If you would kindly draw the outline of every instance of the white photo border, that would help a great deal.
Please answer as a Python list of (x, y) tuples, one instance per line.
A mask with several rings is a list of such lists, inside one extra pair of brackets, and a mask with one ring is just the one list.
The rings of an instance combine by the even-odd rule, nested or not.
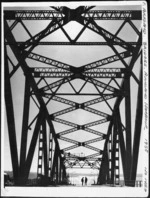
[[(87, 1), (82, 2), (81, 1), (77, 2), (48, 2), (50, 3), (45, 2), (31, 3), (27, 2), (9, 3), (2, 3), (1, 12), (1, 21), (2, 27), (1, 36), (2, 40), (1, 47), (2, 67), (1, 74), (1, 88), (2, 92), (1, 107), (2, 105), (1, 114), (2, 131), (1, 140), (1, 194), (4, 198), (6, 196), (8, 197), (17, 196), (21, 197), (23, 196), (30, 197), (34, 196), (39, 197), (125, 197), (147, 197), (149, 193), (149, 67), (148, 60), (149, 62), (148, 49), (149, 49), (148, 42), (148, 19), (147, 2), (145, 1), (101, 1), (103, 2), (95, 1)], [(5, 106), (4, 99), (4, 57), (4, 51), (3, 46), (4, 40), (3, 25), (3, 9), (7, 6), (12, 7), (16, 6), (20, 7), (45, 6), (63, 6), (67, 4), (68, 6), (75, 5), (104, 5), (106, 6), (111, 4), (116, 5), (142, 5), (142, 24), (143, 32), (142, 36), (143, 40), (143, 116), (142, 129), (144, 136), (144, 140), (142, 145), (143, 151), (144, 149), (143, 156), (144, 160), (143, 161), (144, 164), (143, 169), (143, 186), (140, 188), (131, 187), (119, 188), (118, 187), (114, 188), (110, 187), (104, 188), (99, 188), (95, 187), (89, 188), (84, 187), (84, 188), (80, 187), (76, 188), (72, 187), (58, 187), (60, 188), (52, 187), (48, 188), (48, 187), (4, 187), (4, 180), (3, 176), (4, 170), (4, 160), (3, 162), (4, 154), (4, 140), (3, 142), (4, 134), (4, 110)]]

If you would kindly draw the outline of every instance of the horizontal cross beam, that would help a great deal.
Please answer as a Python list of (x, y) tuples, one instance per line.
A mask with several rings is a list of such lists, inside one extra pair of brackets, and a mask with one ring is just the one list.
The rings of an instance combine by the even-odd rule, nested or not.
[[(97, 92), (93, 93), (81, 93), (77, 92), (75, 93), (71, 93), (65, 92), (67, 93), (56, 93), (55, 95), (58, 96), (78, 96), (76, 95), (81, 96), (97, 96), (97, 97), (101, 95), (100, 93), (95, 93)], [(46, 94), (48, 93), (44, 93), (43, 96), (44, 97), (48, 98), (52, 95), (54, 95), (52, 92), (52, 94), (50, 93)], [(115, 93), (116, 96), (123, 95), (121, 92), (119, 93)], [(104, 96), (105, 95), (106, 96), (111, 94), (101, 94)]]
[(94, 69), (91, 69), (89, 72), (89, 70), (85, 72), (83, 72), (84, 75), (89, 77), (102, 78), (113, 78), (111, 77), (117, 78), (121, 78), (125, 77), (126, 69), (124, 68), (98, 68)]
[(70, 160), (84, 161), (88, 162), (89, 160), (89, 162), (92, 161), (100, 161), (103, 159), (101, 158), (91, 158), (76, 156), (72, 156), (68, 157), (70, 156), (65, 156), (65, 159)]
[[(73, 80), (76, 77), (72, 76), (71, 77), (67, 77), (66, 79), (66, 77), (50, 84), (42, 87), (40, 89), (42, 95), (43, 93), (43, 96), (48, 98), (50, 97), (48, 93), (44, 93), (45, 91), (49, 91), (49, 89), (52, 89), (61, 85), (68, 82), (69, 81)], [(95, 85), (110, 91), (113, 92), (115, 92), (115, 94), (120, 94), (121, 92), (120, 90), (107, 84), (102, 82), (95, 79), (92, 79), (92, 81), (93, 81)], [(90, 81), (88, 82), (91, 83), (90, 78), (92, 77), (88, 77), (82, 76), (83, 77), (82, 79), (86, 81)], [(81, 92), (80, 94), (82, 94)], [(90, 96), (90, 93), (89, 94)]]
[(82, 15), (83, 17), (88, 18), (93, 18), (95, 20), (123, 20), (127, 19), (136, 20), (141, 20), (142, 18), (142, 14), (140, 10), (92, 10), (83, 14)]
[(73, 73), (65, 72), (66, 71), (63, 71), (59, 72), (52, 72), (46, 73), (40, 72), (42, 73), (36, 72), (32, 73), (35, 79), (36, 78), (42, 77), (47, 78), (61, 78), (73, 76)]
[[(4, 18), (8, 20), (50, 20), (55, 18), (60, 19), (60, 18), (64, 18), (65, 16), (63, 13), (52, 10), (15, 10), (11, 11), (4, 11)], [(142, 17), (141, 16), (142, 14), (140, 10), (100, 10), (93, 10), (82, 14), (83, 17), (88, 18), (86, 19), (92, 18), (95, 20), (123, 20), (127, 19), (134, 20), (141, 20)], [(75, 10), (68, 9), (71, 10), (72, 12)]]
[[(127, 44), (132, 46), (139, 45), (141, 45), (136, 42), (125, 42), (125, 43), (120, 41), (116, 42), (115, 41), (99, 42), (74, 42), (74, 40), (73, 40), (70, 42), (62, 42), (64, 41), (56, 42), (43, 41), (39, 42), (33, 41), (31, 40), (29, 44), (32, 45), (32, 44), (41, 45), (61, 45), (59, 46), (63, 45), (61, 46), (66, 45), (84, 45), (82, 46), (87, 45), (107, 45), (111, 44), (115, 45), (119, 45), (125, 48), (126, 47), (126, 43)], [(18, 46), (18, 47), (23, 45), (27, 42), (19, 41), (21, 42), (15, 42), (17, 43), (11, 42), (5, 42), (6, 45), (13, 45), (17, 44)], [(90, 29), (92, 29), (91, 27)]]
[(79, 77), (81, 76), (82, 78), (82, 74), (89, 77), (102, 78), (110, 78), (114, 77), (117, 78), (121, 78), (125, 77), (126, 69), (124, 68), (100, 68), (92, 69), (92, 70), (81, 73), (77, 73), (80, 71), (79, 68), (74, 68), (74, 73), (67, 71), (62, 70), (64, 69), (58, 68), (51, 68), (37, 67), (33, 67), (35, 68), (30, 68), (30, 69), (32, 73), (35, 78), (41, 77), (50, 78), (62, 78), (67, 77), (74, 76), (74, 75)]
[[(75, 160), (74, 158), (74, 161), (69, 159), (66, 159), (65, 162), (65, 166), (66, 164), (67, 168), (71, 167), (70, 168), (76, 167), (75, 168), (79, 167), (82, 168), (90, 166), (92, 168), (99, 168), (100, 164), (99, 165), (100, 160), (94, 160), (91, 162), (87, 160)], [(79, 162), (83, 161), (82, 162), (82, 163)]]
[(7, 20), (50, 20), (55, 18), (60, 19), (65, 15), (61, 13), (53, 10), (14, 10), (12, 11), (4, 11), (4, 18)]

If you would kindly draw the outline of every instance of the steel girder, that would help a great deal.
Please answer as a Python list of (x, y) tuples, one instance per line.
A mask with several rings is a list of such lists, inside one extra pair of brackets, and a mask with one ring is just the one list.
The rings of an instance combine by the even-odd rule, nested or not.
[[(141, 70), (140, 81), (138, 91), (138, 99), (136, 113), (135, 127), (133, 143), (133, 147), (132, 160), (130, 172), (130, 182), (131, 180), (130, 184), (131, 186), (135, 186), (136, 176), (137, 169), (138, 157), (139, 152), (140, 138), (141, 134), (142, 120), (143, 111), (142, 104), (142, 99), (143, 101), (142, 96), (142, 72)], [(141, 66), (142, 64), (142, 57), (141, 59)], [(141, 69), (142, 71), (142, 68)]]
[[(50, 20), (56, 18), (56, 19), (60, 19), (65, 18), (65, 15), (69, 13), (66, 12), (72, 11), (73, 13), (73, 10), (69, 9), (68, 10), (63, 7), (61, 9), (57, 11), (51, 10), (21, 10), (5, 11), (4, 13), (5, 19), (10, 20)], [(84, 13), (84, 10), (82, 15), (84, 18), (91, 18), (95, 20), (123, 20), (127, 19), (136, 20), (141, 20), (141, 11), (130, 10), (126, 11), (122, 10), (99, 10), (94, 10), (90, 11), (89, 9), (89, 11)], [(63, 11), (64, 9), (64, 13)]]
[(86, 158), (88, 159), (84, 158), (86, 159), (83, 158), (83, 159), (77, 156), (78, 157), (70, 158), (72, 157), (68, 158), (65, 158), (64, 163), (67, 169), (68, 168), (79, 168), (77, 167), (83, 168), (87, 168), (98, 169), (100, 168), (100, 164), (101, 160), (100, 158), (96, 159), (94, 158), (93, 160), (92, 158), (90, 159)]
[[(6, 56), (5, 57), (5, 98), (6, 106), (7, 120), (9, 123), (8, 127), (9, 139), (11, 155), (12, 167), (14, 176), (14, 180), (17, 180), (19, 173), (19, 168), (18, 155), (17, 146), (16, 133), (15, 120), (14, 115), (14, 111), (12, 97), (12, 93), (10, 81), (9, 76), (9, 71), (8, 62)], [(5, 54), (7, 53), (5, 47)]]
[[(65, 7), (55, 8), (56, 11), (4, 11), (6, 47), (9, 45), (18, 61), (17, 65), (13, 64), (13, 69), (9, 74), (7, 61), (12, 62), (5, 50), (5, 78), (6, 86), (5, 94), (6, 108), (8, 123), (10, 146), (13, 168), (15, 182), (24, 185), (27, 181), (38, 138), (39, 137), (38, 171), (42, 174), (42, 162), (44, 165), (44, 173), (47, 185), (49, 180), (60, 184), (66, 178), (65, 163), (71, 167), (77, 164), (81, 167), (84, 167), (78, 162), (82, 161), (86, 164), (90, 165), (91, 168), (96, 167), (97, 160), (96, 156), (103, 155), (98, 161), (102, 161), (98, 168), (100, 169), (98, 180), (98, 184), (104, 184), (108, 182), (118, 184), (119, 172), (119, 165), (116, 164), (120, 158), (115, 156), (120, 150), (121, 154), (125, 184), (134, 186), (136, 177), (136, 173), (141, 127), (142, 114), (141, 110), (142, 100), (142, 80), (139, 81), (132, 70), (135, 63), (139, 56), (139, 52), (141, 47), (141, 33), (135, 26), (131, 20), (141, 20), (141, 11), (109, 11), (89, 10), (92, 8), (80, 7), (74, 10)], [(79, 68), (32, 52), (35, 47), (42, 44), (51, 45), (108, 45), (113, 51), (115, 55), (81, 66)], [(25, 87), (24, 106), (20, 160), (19, 166), (16, 144), (16, 138), (15, 125), (12, 100), (10, 83), (10, 79), (20, 66), (23, 71), (26, 79)], [(70, 100), (59, 97), (58, 95), (72, 95), (69, 93), (57, 93), (60, 87), (67, 82), (74, 91), (73, 95), (90, 95), (81, 92), (87, 83), (93, 84), (97, 91), (96, 95), (101, 97), (94, 99), (81, 103), (74, 102)], [(137, 109), (137, 115), (135, 128), (134, 145), (132, 150), (131, 143), (131, 131), (130, 100), (130, 80), (133, 76), (139, 87), (139, 97)], [(104, 119), (100, 119), (96, 121), (81, 125), (58, 118), (58, 116), (71, 112), (78, 109), (82, 109), (91, 113), (104, 117)], [(97, 152), (88, 156), (81, 160), (78, 156), (74, 156), (74, 163), (70, 162), (71, 158), (63, 158), (62, 153), (80, 146), (86, 147)], [(34, 36), (28, 30), (22, 20), (52, 20), (46, 28)], [(120, 31), (124, 27), (125, 23), (129, 23), (139, 37), (138, 42), (127, 42), (117, 36)], [(76, 131), (83, 130), (101, 136), (92, 140), (81, 142), (62, 136)], [(118, 30), (115, 35), (96, 24), (95, 20), (125, 20)], [(78, 39), (86, 28), (87, 28), (102, 36), (106, 42), (77, 42)], [(62, 27), (71, 21), (75, 21), (83, 25), (83, 29), (79, 33), (74, 40), (70, 39), (67, 33)], [(41, 40), (58, 29), (61, 29), (70, 42), (41, 42)], [(22, 25), (30, 37), (26, 42), (17, 42), (11, 32), (19, 22)], [(47, 104), (52, 100), (70, 105), (71, 107), (49, 115)], [(88, 106), (101, 102), (105, 102), (112, 111), (112, 116), (103, 112), (94, 109)], [(39, 112), (29, 125), (29, 111), (31, 98), (35, 102)], [(125, 98), (126, 108), (126, 123), (124, 128), (121, 122), (121, 118), (119, 106), (123, 98)], [(49, 65), (49, 68), (30, 68), (26, 62), (26, 58)], [(107, 134), (94, 130), (91, 127), (101, 124), (109, 121), (109, 126)], [(70, 126), (72, 128), (56, 134), (53, 122), (56, 122)], [(35, 127), (28, 152), (26, 151), (28, 130), (36, 120)], [(78, 92), (74, 87), (70, 82), (75, 79), (82, 79), (85, 83)], [(117, 61), (121, 61), (125, 68), (99, 68)], [(105, 139), (105, 145), (103, 150), (97, 148), (88, 144), (100, 141)], [(61, 150), (59, 146), (59, 139), (75, 144)], [(109, 105), (108, 100), (117, 97), (114, 109)], [(120, 53), (115, 49), (114, 45), (118, 45), (127, 50)], [(62, 78), (50, 84), (46, 80), (47, 77), (52, 78)], [(100, 82), (100, 78), (110, 78), (109, 83)], [(6, 20), (15, 20), (13, 24), (9, 27)], [(118, 85), (116, 78), (122, 78), (122, 85)], [(47, 134), (49, 133), (49, 149), (47, 152)], [(130, 65), (127, 64), (124, 59), (131, 57)], [(37, 87), (43, 79), (45, 86)], [(114, 87), (110, 85), (112, 81), (116, 83), (118, 88)], [(112, 94), (105, 94), (105, 90), (109, 90)], [(123, 129), (126, 133), (126, 137), (123, 136)], [(46, 103), (43, 98), (48, 98)], [(40, 80), (37, 83), (35, 77)], [(102, 92), (97, 88), (103, 88)], [(107, 148), (111, 143), (111, 149)], [(16, 148), (12, 153), (12, 147)], [(95, 162), (91, 164), (93, 157)], [(109, 163), (111, 163), (111, 169), (109, 169)], [(111, 161), (109, 155), (111, 152)], [(7, 112), (10, 108), (10, 113)]]
[[(126, 70), (123, 68), (116, 68), (110, 69), (112, 68), (102, 69), (92, 69), (89, 71), (84, 72), (79, 74), (77, 69), (75, 70), (74, 68), (74, 73), (65, 71), (63, 69), (49, 68), (31, 68), (31, 71), (34, 77), (37, 78), (41, 77), (50, 78), (59, 78), (68, 77), (76, 75), (81, 78), (82, 76), (83, 74), (86, 77), (104, 78), (112, 78), (110, 77), (119, 78), (123, 78), (125, 76)], [(80, 76), (81, 74), (81, 77)]]
[[(125, 43), (120, 41), (121, 42), (117, 43), (114, 41), (115, 42), (110, 41), (106, 42), (76, 42), (76, 40), (68, 40), (71, 42), (52, 42), (44, 41), (46, 42), (42, 41), (44, 42), (40, 41), (42, 42), (36, 42), (37, 46), (43, 46), (52, 45), (56, 46), (54, 45), (58, 46), (57, 45), (63, 46), (63, 45), (65, 46), (66, 45), (70, 46), (71, 45), (83, 46), (87, 45), (91, 46), (89, 45), (97, 46), (95, 45), (101, 46), (99, 45), (105, 46), (109, 44), (113, 44), (115, 46), (119, 46), (117, 45), (124, 46), (125, 46)], [(128, 44), (134, 47), (134, 46), (138, 45), (137, 42), (125, 42)], [(24, 44), (24, 42), (20, 42), (22, 41), (16, 43), (18, 46), (23, 46)], [(14, 45), (15, 43), (11, 42), (6, 42), (6, 45)], [(33, 43), (31, 42), (30, 42), (31, 44)]]

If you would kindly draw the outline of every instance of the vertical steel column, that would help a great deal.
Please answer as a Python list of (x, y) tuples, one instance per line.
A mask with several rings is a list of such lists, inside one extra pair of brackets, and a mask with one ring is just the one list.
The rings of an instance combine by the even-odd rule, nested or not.
[[(104, 153), (102, 154), (106, 156), (104, 156), (105, 158), (105, 164), (104, 161), (102, 161), (99, 174), (98, 178), (98, 182), (96, 183), (101, 184), (112, 183), (110, 182), (111, 176), (111, 166), (110, 168), (112, 158), (111, 154), (112, 150), (112, 148), (110, 148), (112, 141), (112, 127), (113, 125), (112, 120), (109, 125), (109, 126), (107, 134), (107, 138), (105, 142), (104, 149)], [(104, 173), (105, 171), (105, 175)]]
[(60, 174), (60, 157), (58, 155), (58, 185), (60, 181), (60, 176), (59, 178)]
[(5, 63), (4, 61), (5, 66), (4, 70), (5, 74), (5, 93), (5, 99), (6, 111), (8, 126), (8, 132), (9, 138), (10, 150), (12, 165), (12, 167), (14, 179), (15, 184), (17, 184), (18, 177), (19, 173), (18, 153), (17, 149), (16, 132), (15, 126), (14, 111), (13, 105), (12, 94), (11, 85), (9, 75), (9, 68), (6, 53), (7, 55), (6, 47), (5, 45)]
[(59, 183), (61, 183), (61, 159), (59, 155)]
[(61, 158), (61, 181), (64, 183), (66, 179), (66, 169), (64, 163), (64, 158)]
[(66, 170), (64, 163), (65, 162), (62, 162), (63, 164), (62, 177), (63, 181), (66, 181), (67, 177)]
[(108, 144), (108, 148), (109, 154), (108, 152), (109, 164), (109, 174), (108, 183), (111, 184), (111, 173), (112, 159), (112, 126), (110, 130), (111, 130), (109, 137)]
[(43, 132), (44, 131), (40, 130), (39, 137), (39, 142), (38, 157), (38, 161), (37, 174), (37, 178), (40, 179), (41, 179), (42, 175), (42, 165), (43, 151)]
[(124, 81), (125, 96), (125, 114), (126, 130), (126, 155), (125, 159), (126, 157), (125, 164), (126, 162), (125, 169), (126, 169), (125, 174), (126, 174), (125, 177), (126, 178), (125, 185), (129, 185), (130, 175), (131, 168), (132, 156), (132, 149), (131, 132), (131, 107), (130, 90), (130, 77), (128, 76), (127, 75)]
[[(105, 142), (104, 149), (104, 151), (101, 165), (98, 179), (98, 184), (103, 184), (110, 183), (109, 178), (110, 180), (110, 168), (109, 166), (111, 162), (111, 158), (110, 157), (112, 150), (113, 149), (109, 148), (110, 144), (110, 141), (112, 140), (111, 136), (112, 130), (112, 121), (109, 126), (107, 134), (107, 138)], [(110, 139), (111, 137), (111, 140)]]
[(115, 178), (114, 180), (115, 172), (115, 164), (116, 150), (116, 136), (117, 132), (116, 129), (115, 120), (114, 118), (113, 125), (113, 132), (112, 130), (113, 134), (113, 138), (112, 142), (113, 140), (112, 151), (112, 158), (111, 163), (112, 161), (111, 166), (111, 184), (114, 184)]
[(24, 108), (23, 112), (22, 129), (21, 143), (20, 152), (20, 178), (21, 176), (20, 181), (21, 183), (22, 179), (21, 178), (24, 177), (24, 172), (26, 157), (27, 142), (28, 130), (29, 111), (30, 105), (30, 87), (28, 79), (28, 76), (26, 76), (25, 79), (25, 83), (24, 100)]
[(55, 167), (56, 155), (54, 150), (54, 152), (53, 161), (51, 169), (51, 181), (54, 181), (55, 173)]
[(43, 146), (44, 160), (44, 172), (45, 180), (49, 179), (48, 178), (48, 166), (47, 151), (47, 140), (46, 125), (46, 120), (43, 120), (42, 128), (43, 132)]
[(49, 153), (48, 166), (48, 175), (51, 179), (52, 164), (53, 150), (52, 152), (53, 146), (53, 141), (51, 129), (50, 128), (49, 137)]
[(53, 162), (52, 168), (51, 175), (52, 180), (54, 181), (54, 178), (57, 185), (58, 183), (58, 156), (57, 145), (55, 145), (54, 157)]
[(111, 184), (113, 184), (118, 185), (119, 183), (119, 138), (117, 126), (117, 121), (116, 112), (114, 112), (113, 125), (114, 126), (113, 129), (113, 141), (112, 139), (113, 143), (112, 148), (111, 165)]
[(106, 153), (103, 153), (103, 156), (100, 169), (99, 179), (98, 184), (103, 185), (101, 184), (106, 184), (107, 182), (108, 175), (109, 169), (108, 154), (107, 147), (104, 152)]
[(116, 109), (117, 120), (117, 124), (119, 139), (119, 143), (121, 155), (122, 163), (123, 170), (124, 180), (126, 180), (125, 176), (126, 176), (125, 170), (126, 172), (125, 165), (126, 167), (125, 162), (126, 164), (125, 159), (126, 161), (125, 155), (126, 151), (124, 139), (122, 128), (121, 124), (121, 120), (119, 108)]
[(40, 131), (40, 127), (42, 123), (42, 121), (44, 118), (44, 112), (41, 112), (41, 110), (37, 119), (33, 134), (29, 149), (28, 154), (25, 165), (25, 179), (24, 177), (25, 181), (23, 182), (26, 182), (28, 178), (32, 162), (35, 149), (38, 137), (38, 135)]
[[(43, 120), (43, 121), (39, 135), (39, 148), (38, 163), (38, 169), (37, 174), (38, 178), (41, 178), (41, 184), (47, 185), (48, 183), (48, 167), (47, 152), (47, 144), (46, 129), (46, 120)], [(44, 163), (44, 171), (43, 171), (44, 173), (42, 174), (42, 169)]]
[(56, 167), (57, 156), (56, 153), (57, 155), (56, 150), (56, 145), (55, 143), (54, 155), (53, 152), (53, 144), (54, 138), (53, 136), (54, 132), (54, 128), (52, 122), (50, 122), (49, 128), (50, 126), (49, 141), (49, 167), (50, 181), (53, 183), (56, 178), (55, 179), (56, 175), (55, 173)]
[(59, 183), (63, 182), (62, 181), (62, 167), (61, 158), (59, 156)]
[[(119, 165), (119, 138), (118, 131), (117, 129), (116, 139), (116, 148), (115, 163), (115, 184), (118, 185), (119, 185), (120, 178)], [(117, 128), (117, 126), (115, 127)]]
[(136, 113), (135, 127), (134, 134), (133, 151), (133, 155), (131, 167), (131, 172), (130, 179), (132, 183), (131, 182), (131, 186), (135, 186), (136, 175), (137, 171), (138, 158), (140, 142), (141, 129), (142, 125), (143, 108), (142, 105), (143, 102), (142, 97), (142, 67), (141, 69), (141, 74), (139, 88), (138, 93), (138, 97)]
[[(59, 180), (59, 171), (58, 164), (59, 166), (58, 161), (60, 159), (58, 159), (60, 156), (60, 151), (59, 147), (58, 142), (55, 142), (55, 148), (53, 162), (51, 173), (51, 180), (53, 181), (54, 180), (54, 176), (56, 176), (56, 184), (58, 184)], [(52, 122), (49, 122), (50, 126), (50, 129), (53, 135), (55, 132)], [(54, 138), (56, 138), (55, 136)]]
[(59, 170), (58, 166), (59, 166), (58, 162), (59, 158), (57, 149), (57, 145), (56, 147), (56, 157), (55, 168), (56, 180), (56, 184), (60, 183), (59, 182)]

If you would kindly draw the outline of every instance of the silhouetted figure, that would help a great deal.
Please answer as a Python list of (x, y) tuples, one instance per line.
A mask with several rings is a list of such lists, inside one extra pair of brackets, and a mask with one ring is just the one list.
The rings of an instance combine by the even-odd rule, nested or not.
[(87, 177), (85, 177), (85, 185), (87, 185), (87, 181), (88, 181)]
[(84, 177), (82, 177), (81, 181), (82, 183), (82, 187), (84, 182)]

